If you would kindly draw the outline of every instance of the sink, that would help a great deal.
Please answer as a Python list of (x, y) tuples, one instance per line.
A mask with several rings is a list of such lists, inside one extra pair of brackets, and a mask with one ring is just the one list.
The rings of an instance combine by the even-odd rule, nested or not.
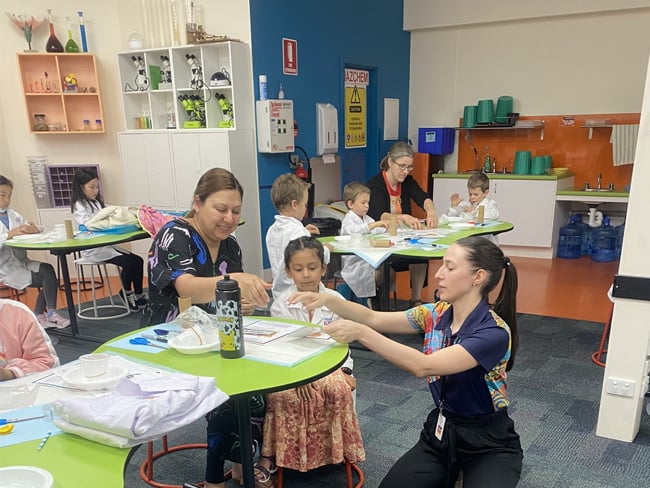
[(587, 188), (582, 190), (582, 191), (591, 192), (611, 192), (615, 191), (613, 189), (605, 188), (599, 188), (601, 189), (595, 188)]

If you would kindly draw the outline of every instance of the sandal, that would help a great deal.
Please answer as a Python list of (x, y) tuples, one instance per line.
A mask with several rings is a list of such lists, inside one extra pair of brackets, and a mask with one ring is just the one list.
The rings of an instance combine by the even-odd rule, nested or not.
[(268, 469), (259, 463), (255, 463), (254, 467), (255, 483), (255, 488), (275, 488), (275, 481), (272, 476), (278, 469), (274, 463), (271, 469)]

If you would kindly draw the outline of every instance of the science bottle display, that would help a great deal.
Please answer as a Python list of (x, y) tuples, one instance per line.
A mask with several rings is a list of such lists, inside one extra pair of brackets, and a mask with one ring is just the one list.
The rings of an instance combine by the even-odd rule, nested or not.
[(77, 44), (73, 39), (71, 27), (70, 22), (70, 18), (66, 16), (68, 38), (67, 42), (65, 46), (65, 52), (70, 53), (79, 53), (79, 48)]
[(52, 18), (52, 13), (51, 9), (47, 9), (48, 15), (49, 30), (50, 34), (48, 39), (46, 43), (46, 51), (52, 53), (60, 53), (64, 52), (64, 47), (56, 36), (54, 29), (54, 26)]

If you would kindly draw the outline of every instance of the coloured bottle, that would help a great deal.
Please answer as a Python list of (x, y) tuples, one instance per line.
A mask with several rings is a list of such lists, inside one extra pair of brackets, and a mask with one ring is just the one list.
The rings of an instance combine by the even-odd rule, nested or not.
[(63, 46), (56, 36), (55, 34), (54, 27), (52, 19), (52, 14), (51, 9), (47, 9), (50, 35), (46, 43), (46, 52), (64, 52)]
[(581, 230), (576, 224), (576, 215), (570, 217), (570, 223), (560, 228), (557, 250), (557, 257), (565, 259), (576, 259), (581, 256), (582, 240), (583, 235)]
[(66, 17), (68, 38), (67, 42), (65, 46), (65, 52), (70, 53), (77, 53), (79, 52), (79, 48), (77, 44), (74, 40), (72, 36), (72, 32), (69, 17)]
[(267, 92), (267, 79), (266, 75), (259, 75), (259, 99), (263, 101), (263, 100), (267, 100), (268, 97)]
[(83, 15), (83, 11), (78, 11), (79, 20), (80, 24), (80, 35), (82, 44), (82, 48), (83, 52), (88, 52), (85, 25)]
[(245, 355), (244, 344), (243, 329), (241, 309), (241, 292), (237, 281), (230, 279), (230, 275), (224, 275), (223, 279), (217, 282), (216, 293), (216, 313), (219, 330), (220, 350), (222, 357), (229, 359), (239, 358)]

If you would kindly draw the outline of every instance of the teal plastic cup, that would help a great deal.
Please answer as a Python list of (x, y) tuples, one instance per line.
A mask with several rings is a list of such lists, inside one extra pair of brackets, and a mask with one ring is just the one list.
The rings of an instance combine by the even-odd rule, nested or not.
[(530, 173), (533, 175), (540, 175), (545, 173), (545, 157), (543, 156), (535, 156), (532, 160), (531, 169)]
[(513, 97), (509, 96), (500, 96), (497, 101), (496, 109), (495, 114), (495, 122), (501, 124), (506, 124), (508, 121), (508, 114), (513, 112)]
[(530, 174), (531, 166), (531, 162), (532, 156), (531, 151), (517, 151), (515, 155), (514, 169), (513, 172), (515, 174)]
[(485, 124), (494, 122), (494, 103), (492, 99), (487, 99), (485, 100), (479, 100), (477, 108), (477, 123), (481, 124)]
[(550, 155), (546, 155), (544, 156), (545, 162), (545, 166), (544, 164), (545, 170), (551, 168), (552, 166), (552, 156)]
[(475, 127), (476, 123), (477, 115), (477, 106), (464, 106), (463, 123), (463, 128), (470, 128)]

